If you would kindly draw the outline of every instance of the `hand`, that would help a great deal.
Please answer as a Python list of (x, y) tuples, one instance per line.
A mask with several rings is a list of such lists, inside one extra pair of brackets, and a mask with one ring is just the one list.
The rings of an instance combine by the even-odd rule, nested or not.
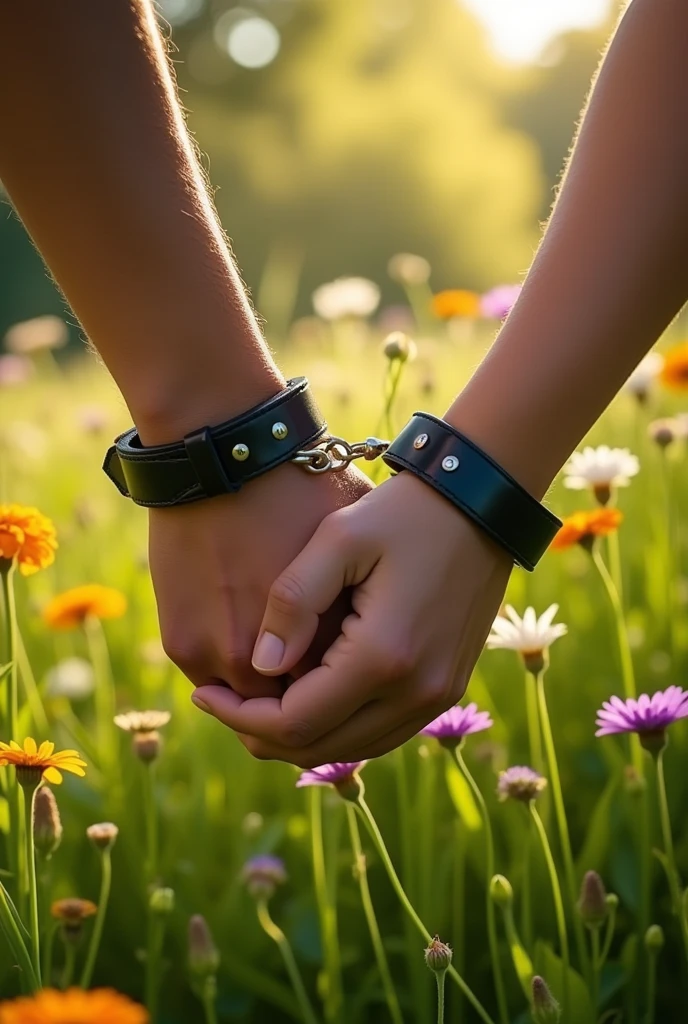
[(239, 733), (246, 747), (258, 758), (286, 760), (305, 768), (333, 761), (353, 761), (379, 756), (400, 745), (461, 698), (499, 606), (512, 565), (509, 556), (435, 491), (406, 471), (361, 498), (356, 504), (333, 513), (321, 523), (310, 542), (273, 584), (253, 657), (255, 669), (273, 678), (290, 671), (309, 648), (323, 614), (346, 588), (353, 587), (352, 612), (342, 621), (341, 632), (317, 666), (293, 683), (282, 696), (245, 699), (224, 687), (210, 686), (193, 695), (194, 702)]
[(349, 611), (348, 603), (344, 597), (321, 622), (310, 652), (307, 644), (283, 674), (261, 675), (251, 667), (251, 657), (271, 585), (294, 557), (303, 549), (323, 519), (330, 513), (350, 503), (370, 489), (370, 482), (353, 467), (342, 473), (315, 476), (287, 464), (247, 484), (238, 494), (167, 509), (150, 511), (150, 566), (157, 600), (162, 639), (167, 654), (197, 687), (220, 679), (243, 697), (283, 693), (286, 672), (296, 676), (318, 662), (338, 632), (342, 618)]

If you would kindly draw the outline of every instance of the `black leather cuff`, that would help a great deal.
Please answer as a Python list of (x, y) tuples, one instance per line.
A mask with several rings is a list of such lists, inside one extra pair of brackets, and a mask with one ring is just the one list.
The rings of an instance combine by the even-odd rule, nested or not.
[(418, 476), (451, 502), (511, 554), (517, 564), (531, 572), (561, 526), (561, 521), (533, 497), (488, 455), (447, 423), (427, 413), (417, 411), (383, 456), (384, 461), (395, 470), (405, 469)]
[(107, 453), (103, 467), (105, 473), (114, 482), (121, 494), (146, 507), (167, 507), (238, 491), (244, 483), (291, 459), (297, 451), (319, 439), (325, 433), (326, 425), (310, 393), (307, 378), (300, 377), (289, 381), (283, 391), (237, 418), (214, 427), (204, 427), (185, 436), (182, 441), (153, 447), (143, 447), (134, 427), (119, 436)]

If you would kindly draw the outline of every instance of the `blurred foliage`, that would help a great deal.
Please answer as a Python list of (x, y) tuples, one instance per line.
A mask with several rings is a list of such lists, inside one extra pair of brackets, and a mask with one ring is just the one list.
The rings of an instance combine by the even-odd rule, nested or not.
[[(420, 252), (432, 262), (434, 287), (486, 287), (503, 279), (514, 279), (527, 267), (537, 238), (538, 220), (548, 207), (606, 31), (569, 34), (550, 46), (542, 65), (511, 69), (495, 60), (481, 25), (454, 0), (246, 0), (240, 6), (227, 0), (162, 0), (162, 11), (172, 21), (170, 49), (189, 119), (215, 192), (221, 218), (233, 241), (242, 271), (259, 302), (263, 275), (280, 274), (300, 313), (309, 310), (312, 288), (338, 275), (355, 273), (384, 282), (387, 259), (397, 251)], [(10, 324), (39, 313), (60, 311), (61, 300), (15, 217), (11, 213), (0, 221), (0, 333)], [(275, 23), (282, 45), (274, 62), (261, 69), (240, 68), (218, 45), (219, 27), (247, 9)], [(388, 281), (384, 301), (399, 301), (399, 293)]]

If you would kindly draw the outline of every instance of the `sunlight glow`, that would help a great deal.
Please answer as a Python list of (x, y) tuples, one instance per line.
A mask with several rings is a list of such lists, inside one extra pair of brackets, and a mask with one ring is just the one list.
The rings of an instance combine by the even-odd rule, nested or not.
[(474, 11), (487, 27), (495, 50), (501, 57), (514, 62), (529, 62), (537, 59), (543, 47), (558, 33), (574, 28), (588, 28), (600, 23), (610, 11), (610, 0), (462, 0), (466, 7)]

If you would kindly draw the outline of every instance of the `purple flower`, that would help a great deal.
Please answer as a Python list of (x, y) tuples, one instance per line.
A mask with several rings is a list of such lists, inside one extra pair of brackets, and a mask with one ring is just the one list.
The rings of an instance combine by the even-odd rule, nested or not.
[(471, 703), (464, 707), (455, 706), (447, 710), (424, 728), (421, 734), (437, 738), (444, 745), (454, 746), (461, 742), (466, 735), (486, 730), (492, 726), (493, 722), (488, 712), (478, 711), (476, 703)]
[(241, 876), (243, 881), (251, 895), (259, 899), (269, 899), (274, 893), (277, 886), (286, 882), (287, 874), (284, 862), (278, 857), (268, 854), (261, 854), (250, 858), (244, 865)]
[(515, 303), (520, 293), (522, 285), (518, 284), (502, 284), (491, 289), (481, 296), (481, 311), (483, 316), (500, 320), (504, 319), (508, 315)]
[(355, 762), (338, 762), (322, 765), (310, 770), (303, 771), (296, 783), (297, 788), (312, 786), (318, 786), (333, 785), (345, 799), (356, 800), (362, 792), (362, 783), (357, 773), (363, 768), (367, 761), (357, 761)]
[(498, 797), (502, 802), (510, 798), (527, 803), (537, 798), (547, 785), (547, 780), (535, 770), (526, 766), (513, 766), (500, 773), (497, 789)]
[(658, 691), (651, 697), (643, 693), (637, 700), (630, 698), (625, 701), (616, 696), (611, 697), (598, 712), (596, 721), (598, 737), (612, 734), (634, 732), (641, 734), (662, 734), (667, 727), (681, 718), (688, 717), (688, 692), (677, 686), (671, 686), (664, 691)]

